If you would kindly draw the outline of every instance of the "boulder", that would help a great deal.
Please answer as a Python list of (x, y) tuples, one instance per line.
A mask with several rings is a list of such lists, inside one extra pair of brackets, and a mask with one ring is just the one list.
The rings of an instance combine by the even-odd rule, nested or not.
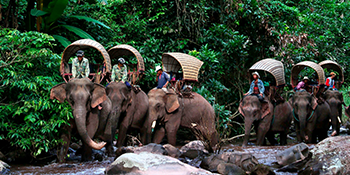
[(242, 169), (236, 165), (231, 163), (222, 163), (217, 166), (217, 172), (224, 175), (246, 175), (246, 172)]
[(180, 152), (182, 152), (183, 153), (188, 151), (189, 150), (199, 150), (205, 153), (209, 153), (208, 152), (205, 148), (204, 142), (199, 140), (194, 140), (196, 141), (192, 141), (181, 147)]
[(10, 166), (6, 163), (0, 160), (0, 174), (5, 174), (9, 173), (10, 169), (9, 171)]
[(163, 146), (168, 153), (168, 155), (172, 157), (177, 158), (181, 155), (181, 153), (179, 149), (170, 144), (167, 144), (163, 145)]
[(249, 171), (249, 172), (253, 171), (255, 167), (259, 164), (258, 160), (250, 153), (238, 152), (223, 152), (225, 153), (218, 154), (214, 154), (208, 157), (204, 158), (200, 166), (203, 168), (208, 170), (212, 172), (218, 172), (218, 165), (224, 163), (230, 163), (235, 165), (241, 168), (245, 171)]
[(168, 156), (162, 155), (146, 152), (142, 152), (138, 154), (132, 153), (126, 153), (117, 158), (113, 163), (106, 168), (105, 173), (108, 174), (148, 174), (153, 175), (160, 174), (158, 175), (168, 174), (166, 175), (175, 174), (212, 174), (212, 173), (204, 170), (193, 167), (182, 162), (172, 157)]
[(303, 170), (298, 173), (301, 174), (350, 174), (350, 159), (350, 136), (338, 136), (334, 137), (329, 137), (318, 143), (310, 152), (312, 153), (312, 157)]
[(253, 170), (250, 175), (274, 175), (277, 174), (268, 167), (268, 166), (261, 164), (260, 164), (256, 166)]
[(281, 166), (283, 166), (291, 164), (299, 160), (305, 159), (308, 156), (309, 152), (309, 147), (304, 143), (300, 143), (284, 150), (276, 155), (277, 164)]

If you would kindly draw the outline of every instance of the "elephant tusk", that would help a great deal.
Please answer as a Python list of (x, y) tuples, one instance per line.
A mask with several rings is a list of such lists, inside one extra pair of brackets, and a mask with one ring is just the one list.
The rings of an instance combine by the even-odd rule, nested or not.
[(337, 119), (338, 118), (339, 123), (342, 123), (340, 117), (338, 115)]
[(151, 126), (153, 130), (155, 128), (156, 122), (157, 121), (153, 121)]
[(192, 127), (196, 127), (198, 125), (195, 123), (191, 123)]

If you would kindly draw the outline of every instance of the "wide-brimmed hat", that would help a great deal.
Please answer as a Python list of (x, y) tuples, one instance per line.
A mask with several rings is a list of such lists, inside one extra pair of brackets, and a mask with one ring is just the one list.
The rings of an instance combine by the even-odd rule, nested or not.
[(333, 75), (337, 75), (333, 72), (331, 72), (330, 75), (332, 76)]
[(119, 58), (118, 61), (119, 63), (124, 64), (125, 64), (125, 59), (123, 58)]
[(259, 79), (260, 77), (260, 76), (258, 72), (253, 72), (252, 75), (257, 75), (258, 77)]
[(79, 56), (84, 56), (84, 51), (80, 50), (78, 50), (76, 54), (76, 56), (81, 57)]
[(308, 80), (310, 79), (306, 76), (302, 79), (304, 80)]
[(156, 66), (156, 69), (155, 69), (157, 73), (159, 70), (162, 70), (161, 66)]

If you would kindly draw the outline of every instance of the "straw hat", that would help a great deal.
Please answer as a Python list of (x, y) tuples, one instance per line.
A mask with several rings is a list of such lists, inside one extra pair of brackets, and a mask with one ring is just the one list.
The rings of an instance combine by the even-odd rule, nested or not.
[(156, 66), (156, 72), (159, 72), (157, 71), (162, 70), (161, 66)]
[(304, 80), (308, 80), (310, 79), (306, 76), (302, 79)]

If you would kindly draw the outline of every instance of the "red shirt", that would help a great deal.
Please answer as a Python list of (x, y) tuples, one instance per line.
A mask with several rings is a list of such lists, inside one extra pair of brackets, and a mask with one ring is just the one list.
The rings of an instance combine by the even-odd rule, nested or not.
[(255, 85), (253, 91), (254, 94), (260, 94), (258, 85), (258, 81), (253, 82), (255, 83)]

